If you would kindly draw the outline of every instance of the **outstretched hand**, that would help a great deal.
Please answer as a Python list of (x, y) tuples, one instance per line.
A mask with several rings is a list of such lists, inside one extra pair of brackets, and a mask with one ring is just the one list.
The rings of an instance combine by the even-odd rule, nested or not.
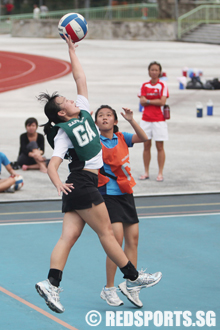
[(68, 35), (68, 38), (64, 33), (64, 36), (69, 48), (69, 50), (71, 50), (75, 51), (75, 50), (78, 46), (79, 45), (74, 44), (71, 39), (70, 35)]
[(133, 111), (131, 109), (122, 107), (123, 111), (124, 109), (124, 114), (122, 111), (121, 114), (127, 121), (131, 121), (133, 118)]

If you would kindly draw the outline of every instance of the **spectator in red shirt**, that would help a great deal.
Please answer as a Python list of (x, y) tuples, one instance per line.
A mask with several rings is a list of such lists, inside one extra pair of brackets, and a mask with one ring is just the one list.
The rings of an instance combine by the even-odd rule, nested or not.
[(13, 9), (14, 9), (14, 5), (10, 2), (12, 1), (8, 1), (5, 5), (6, 11), (6, 15), (10, 15)]
[(168, 133), (167, 124), (164, 118), (163, 113), (163, 107), (166, 103), (166, 99), (170, 96), (165, 82), (159, 79), (162, 72), (162, 68), (160, 64), (156, 62), (149, 63), (148, 69), (149, 75), (151, 79), (144, 83), (141, 88), (139, 96), (141, 105), (144, 107), (143, 112), (142, 119), (140, 125), (147, 135), (149, 140), (144, 143), (143, 159), (144, 161), (145, 173), (138, 178), (141, 180), (149, 179), (149, 168), (151, 157), (151, 139), (154, 138), (158, 154), (158, 165), (159, 169), (157, 179), (158, 183), (163, 181), (163, 171), (165, 160), (164, 141), (168, 140)]

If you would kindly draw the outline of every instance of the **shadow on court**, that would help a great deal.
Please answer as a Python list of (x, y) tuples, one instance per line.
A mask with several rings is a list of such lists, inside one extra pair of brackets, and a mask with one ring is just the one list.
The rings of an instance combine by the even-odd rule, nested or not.
[[(61, 294), (61, 302), (67, 310), (62, 314), (54, 314), (46, 305), (44, 301), (37, 293), (34, 287), (36, 282), (46, 279), (49, 268), (49, 261), (51, 252), (61, 233), (62, 225), (61, 201), (55, 201), (8, 203), (0, 203), (0, 222), (1, 226), (0, 237), (1, 258), (0, 293), (0, 307), (1, 311), (0, 328), (4, 330), (74, 329), (87, 330), (102, 318), (101, 323), (94, 328), (101, 329), (113, 328), (132, 329), (140, 328), (157, 329), (177, 328), (181, 330), (191, 326), (200, 327), (207, 329), (216, 324), (218, 330), (219, 304), (219, 291), (220, 287), (218, 278), (219, 268), (219, 221), (220, 209), (219, 194), (192, 195), (153, 197), (140, 197), (135, 199), (140, 221), (140, 231), (138, 269), (147, 268), (148, 272), (162, 271), (163, 275), (161, 282), (153, 288), (143, 289), (140, 294), (140, 298), (145, 306), (141, 309), (137, 309), (119, 292), (120, 298), (124, 301), (124, 305), (117, 308), (109, 306), (99, 296), (103, 285), (105, 285), (105, 254), (96, 235), (87, 225), (82, 235), (72, 250), (64, 272), (62, 286), (65, 290)], [(115, 283), (116, 287), (123, 280), (120, 271), (117, 271)]]

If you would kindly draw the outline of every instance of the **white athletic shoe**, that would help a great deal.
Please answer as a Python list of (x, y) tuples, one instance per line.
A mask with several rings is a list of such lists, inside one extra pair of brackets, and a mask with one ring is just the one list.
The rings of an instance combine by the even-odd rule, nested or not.
[(162, 277), (162, 273), (161, 272), (157, 272), (153, 274), (145, 273), (142, 269), (140, 272), (139, 270), (139, 275), (137, 279), (134, 281), (127, 279), (126, 282), (127, 289), (129, 292), (135, 289), (136, 290), (138, 289), (136, 288), (143, 289), (141, 288), (151, 287), (155, 285), (160, 281)]
[(116, 287), (114, 287), (108, 288), (104, 287), (101, 292), (100, 297), (104, 300), (111, 306), (120, 306), (124, 304), (122, 300), (118, 297), (118, 295), (116, 291), (117, 290)]
[(65, 310), (63, 306), (61, 305), (60, 300), (59, 293), (64, 290), (62, 290), (62, 289), (52, 285), (48, 279), (41, 282), (38, 282), (35, 286), (36, 289), (40, 296), (45, 299), (45, 301), (49, 308), (53, 311), (57, 313), (63, 313)]
[(15, 185), (14, 184), (8, 188), (5, 192), (10, 193), (15, 193)]
[(143, 308), (143, 304), (139, 298), (139, 295), (141, 288), (137, 287), (132, 290), (129, 291), (127, 290), (126, 281), (125, 281), (118, 285), (118, 286), (121, 292), (126, 296), (129, 301), (137, 307), (141, 308), (142, 306)]

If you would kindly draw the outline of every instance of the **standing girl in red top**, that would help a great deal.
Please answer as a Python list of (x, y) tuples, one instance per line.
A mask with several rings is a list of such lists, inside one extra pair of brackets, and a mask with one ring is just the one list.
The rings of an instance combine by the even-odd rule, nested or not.
[(138, 178), (141, 180), (149, 179), (149, 166), (151, 158), (151, 142), (152, 136), (155, 141), (158, 154), (157, 160), (159, 169), (157, 178), (156, 180), (160, 182), (163, 181), (163, 171), (165, 160), (164, 141), (168, 140), (168, 133), (167, 124), (164, 118), (163, 113), (163, 108), (169, 95), (168, 89), (164, 82), (159, 80), (160, 76), (161, 76), (162, 68), (160, 64), (156, 62), (151, 62), (148, 67), (149, 75), (151, 79), (143, 84), (141, 88), (140, 95), (140, 103), (144, 108), (142, 118), (140, 125), (147, 135), (149, 140), (144, 143), (143, 161), (144, 160), (145, 173)]

